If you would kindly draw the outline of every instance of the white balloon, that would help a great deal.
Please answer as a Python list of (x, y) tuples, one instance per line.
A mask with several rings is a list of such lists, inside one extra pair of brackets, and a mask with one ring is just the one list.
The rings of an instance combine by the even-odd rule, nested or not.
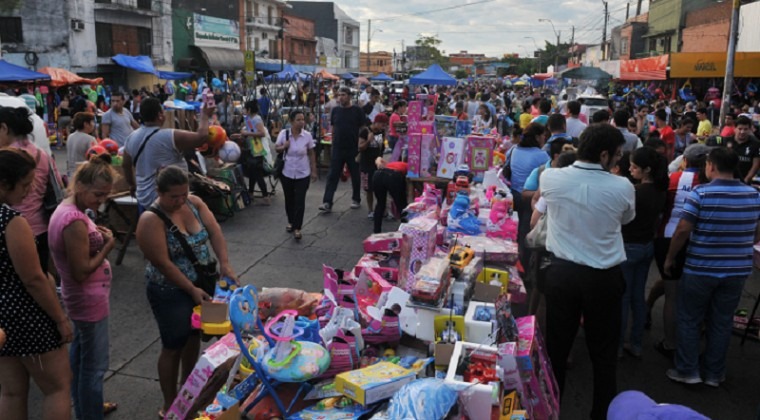
[(235, 143), (231, 141), (226, 141), (219, 150), (218, 156), (223, 162), (228, 163), (236, 163), (239, 159), (241, 155), (241, 150), (239, 146)]

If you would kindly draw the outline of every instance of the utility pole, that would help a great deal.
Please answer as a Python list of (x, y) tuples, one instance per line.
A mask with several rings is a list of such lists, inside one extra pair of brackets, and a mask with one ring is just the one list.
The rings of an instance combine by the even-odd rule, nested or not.
[(560, 49), (560, 40), (561, 32), (560, 30), (557, 34), (557, 41), (555, 54), (554, 71), (556, 73), (558, 73)]
[(630, 3), (627, 3), (626, 8), (626, 16), (625, 20), (626, 22), (629, 18), (630, 8)]
[(733, 0), (730, 31), (726, 67), (726, 71), (724, 81), (723, 95), (720, 112), (719, 120), (719, 124), (724, 124), (726, 115), (729, 111), (731, 95), (733, 88), (733, 82), (735, 58), (736, 47), (738, 36), (738, 29), (740, 13), (741, 0)]
[(371, 23), (371, 19), (368, 19), (367, 36), (367, 72), (370, 72), (371, 58), (370, 51)]
[(642, 4), (643, 0), (638, 0), (637, 4), (636, 15), (637, 16), (639, 16), (641, 13)]
[(575, 57), (574, 40), (574, 34), (575, 30), (574, 26), (572, 26), (571, 41), (570, 43), (571, 53), (573, 64), (574, 62)]
[(406, 57), (404, 41), (402, 38), (401, 43), (401, 72), (404, 73), (405, 71)]
[(602, 61), (606, 61), (606, 44), (607, 36), (606, 34), (608, 22), (608, 3), (607, 1), (603, 1), (604, 7), (604, 25), (602, 41)]

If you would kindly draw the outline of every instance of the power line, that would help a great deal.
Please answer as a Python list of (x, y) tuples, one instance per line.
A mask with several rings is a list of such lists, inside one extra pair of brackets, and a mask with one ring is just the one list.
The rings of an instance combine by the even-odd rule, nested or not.
[(438, 9), (434, 9), (426, 11), (417, 12), (401, 15), (383, 18), (377, 18), (371, 20), (375, 21), (380, 21), (387, 22), (407, 17), (418, 16), (444, 11), (451, 10), (482, 4), (494, 2), (496, 0), (483, 0), (476, 2), (470, 3), (457, 5)]

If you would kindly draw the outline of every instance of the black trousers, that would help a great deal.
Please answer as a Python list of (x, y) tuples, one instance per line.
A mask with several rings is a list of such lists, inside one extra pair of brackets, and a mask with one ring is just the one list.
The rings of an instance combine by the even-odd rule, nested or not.
[[(264, 197), (268, 196), (268, 191), (266, 177), (267, 176), (264, 165), (264, 157), (253, 157), (251, 161), (243, 167), (245, 174), (249, 179), (248, 191), (253, 194), (254, 188), (254, 182), (258, 185)], [(250, 153), (250, 151), (246, 151), (245, 153)]]
[(382, 229), (382, 223), (386, 208), (387, 202), (387, 195), (390, 194), (396, 206), (399, 211), (403, 210), (407, 205), (405, 174), (389, 169), (380, 169), (375, 172), (371, 181), (372, 187), (376, 201), (373, 218), (374, 224), (374, 233), (380, 233)]
[(351, 176), (352, 192), (352, 201), (359, 203), (361, 202), (360, 187), (360, 174), (359, 165), (355, 159), (357, 151), (343, 150), (333, 147), (331, 155), (331, 160), (323, 199), (323, 203), (333, 204), (333, 199), (344, 165), (347, 165)]
[(281, 181), (283, 187), (285, 202), (286, 212), (289, 224), (291, 224), (294, 230), (301, 230), (304, 216), (306, 194), (310, 184), (310, 177), (298, 179), (292, 179), (282, 175)]
[(545, 289), (547, 320), (547, 349), (560, 390), (564, 390), (567, 359), (570, 353), (582, 316), (588, 351), (593, 365), (593, 405), (591, 415), (591, 419), (606, 419), (608, 406), (617, 393), (616, 378), (617, 353), (620, 334), (621, 312), (621, 301), (625, 288), (625, 283), (620, 265), (607, 269), (596, 269), (554, 257), (548, 270)]

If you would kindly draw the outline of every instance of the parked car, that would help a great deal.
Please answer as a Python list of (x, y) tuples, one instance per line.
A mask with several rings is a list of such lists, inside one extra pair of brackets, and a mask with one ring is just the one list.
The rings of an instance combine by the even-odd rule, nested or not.
[(581, 114), (584, 114), (590, 121), (593, 114), (600, 110), (606, 110), (611, 113), (609, 106), (609, 101), (606, 97), (598, 95), (590, 96), (582, 95), (575, 99), (583, 102), (581, 109)]

